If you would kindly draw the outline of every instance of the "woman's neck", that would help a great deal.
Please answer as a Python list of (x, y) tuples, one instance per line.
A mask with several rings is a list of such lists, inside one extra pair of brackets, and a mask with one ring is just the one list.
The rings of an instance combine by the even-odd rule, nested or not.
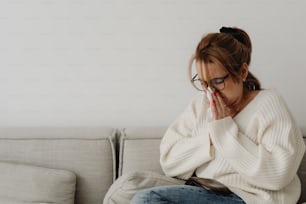
[(238, 101), (238, 102), (234, 107), (234, 109), (236, 113), (233, 115), (235, 116), (245, 108), (253, 99), (259, 92), (259, 90), (245, 90), (241, 96), (241, 97)]

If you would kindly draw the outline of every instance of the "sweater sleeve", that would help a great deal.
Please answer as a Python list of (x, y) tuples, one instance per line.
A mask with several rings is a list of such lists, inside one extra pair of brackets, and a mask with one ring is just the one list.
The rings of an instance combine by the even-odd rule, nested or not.
[(187, 179), (191, 177), (196, 168), (208, 161), (212, 159), (210, 142), (209, 140), (208, 127), (204, 127), (197, 129), (194, 128), (197, 122), (199, 111), (202, 110), (202, 100), (198, 97), (191, 102), (191, 103), (186, 109), (180, 116), (180, 117), (171, 124), (162, 139), (160, 147), (160, 163), (162, 168), (164, 172), (167, 176), (176, 177), (183, 179)]
[(305, 145), (303, 141), (301, 133), (291, 116), (285, 104), (279, 96), (272, 96), (261, 105), (260, 109), (253, 112), (256, 116), (256, 120), (251, 123), (257, 123), (257, 129), (253, 127), (253, 131), (256, 131), (258, 141), (255, 142), (242, 132), (240, 131), (238, 126), (234, 120), (230, 117), (215, 121), (210, 123), (210, 131), (213, 143), (216, 149), (230, 164), (234, 169), (246, 179), (249, 183), (258, 187), (270, 190), (280, 190), (291, 182), (296, 173), (305, 151)]

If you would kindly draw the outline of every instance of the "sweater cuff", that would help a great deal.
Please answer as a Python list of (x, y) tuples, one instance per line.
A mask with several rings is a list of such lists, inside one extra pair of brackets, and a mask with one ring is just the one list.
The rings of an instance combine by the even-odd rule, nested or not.
[(210, 137), (207, 128), (200, 128), (199, 130), (199, 134), (195, 137), (195, 141), (193, 141), (201, 145), (202, 158), (204, 158), (204, 161), (208, 161), (213, 159), (214, 157), (214, 149), (213, 145), (211, 145)]

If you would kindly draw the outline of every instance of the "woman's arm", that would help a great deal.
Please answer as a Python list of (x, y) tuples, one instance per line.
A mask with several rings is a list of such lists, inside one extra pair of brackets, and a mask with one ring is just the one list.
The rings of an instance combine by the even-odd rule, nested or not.
[(171, 124), (164, 136), (161, 142), (160, 149), (160, 160), (161, 166), (166, 175), (173, 177), (178, 177), (182, 179), (187, 179), (191, 177), (196, 168), (213, 158), (212, 151), (210, 144), (209, 136), (207, 127), (196, 128), (199, 118), (200, 113), (203, 109), (203, 102), (202, 98), (196, 97), (192, 102), (178, 119)]
[[(258, 128), (252, 130), (256, 132), (258, 140), (259, 139), (258, 143), (253, 142), (249, 137), (240, 131), (238, 125), (230, 116), (210, 123), (210, 130), (211, 138), (216, 150), (231, 164), (232, 168), (241, 174), (247, 181), (256, 186), (272, 190), (278, 190), (284, 187), (290, 182), (296, 174), (298, 168), (305, 151), (305, 147), (301, 133), (291, 116), (285, 104), (281, 98), (277, 96), (273, 96), (262, 105), (259, 110), (253, 111), (256, 116), (256, 120), (252, 123), (257, 123)], [(244, 119), (249, 121), (252, 117)]]

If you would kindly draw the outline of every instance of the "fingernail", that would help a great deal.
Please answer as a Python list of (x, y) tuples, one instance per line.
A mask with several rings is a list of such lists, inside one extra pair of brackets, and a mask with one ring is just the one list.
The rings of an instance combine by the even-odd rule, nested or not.
[(217, 96), (217, 92), (215, 90), (213, 93), (214, 96)]

